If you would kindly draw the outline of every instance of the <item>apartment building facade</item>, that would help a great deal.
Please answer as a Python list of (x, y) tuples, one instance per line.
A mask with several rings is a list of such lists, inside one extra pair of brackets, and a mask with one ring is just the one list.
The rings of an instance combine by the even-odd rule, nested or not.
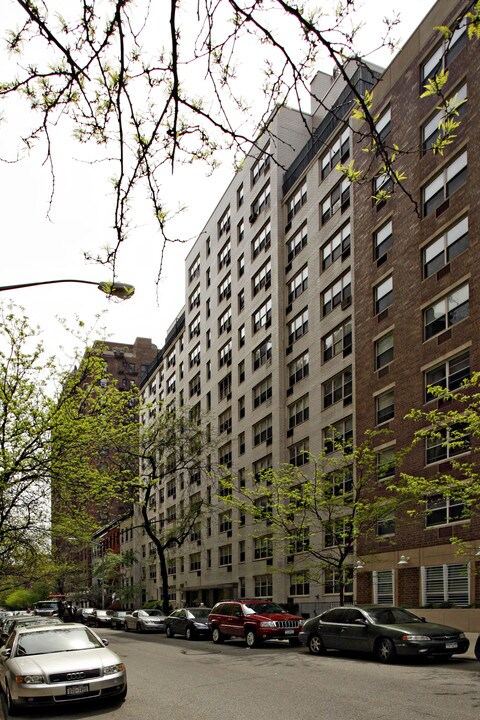
[[(384, 462), (398, 449), (408, 445), (417, 426), (403, 418), (412, 408), (449, 410), (427, 390), (429, 385), (441, 384), (453, 390), (479, 366), (479, 317), (478, 150), (477, 126), (480, 100), (478, 88), (479, 56), (477, 43), (468, 39), (466, 22), (459, 25), (448, 43), (434, 27), (445, 25), (452, 26), (468, 4), (438, 1), (396, 58), (374, 91), (375, 112), (385, 140), (409, 151), (400, 162), (411, 197), (397, 189), (386, 203), (371, 202), (372, 185), (354, 187), (356, 268), (354, 286), (356, 347), (356, 426), (358, 438), (368, 428), (388, 429), (391, 435), (377, 447)], [(434, 493), (426, 495), (424, 510), (412, 515), (405, 510), (378, 526), (376, 537), (363, 538), (357, 549), (363, 568), (357, 572), (357, 597), (362, 602), (388, 602), (415, 607), (436, 604), (470, 605), (480, 600), (480, 518), (464, 519), (462, 502)], [(469, 450), (427, 440), (410, 453), (401, 468), (381, 472), (379, 488), (401, 471), (423, 478), (451, 470), (450, 459), (468, 460)], [(420, 98), (425, 82), (443, 67), (449, 71), (448, 83), (444, 91), (447, 97), (468, 100), (459, 109), (460, 124), (453, 143), (440, 155), (430, 150), (439, 134), (439, 96)], [(464, 542), (463, 552), (449, 540), (455, 536)]]
[[(233, 179), (185, 260), (185, 309), (175, 321), (142, 386), (143, 399), (154, 406), (161, 402), (190, 407), (199, 416), (207, 415), (218, 446), (208, 463), (226, 468), (240, 487), (253, 483), (262, 471), (289, 463), (308, 471), (309, 454), (321, 453), (334, 431), (337, 437), (361, 439), (367, 429), (390, 428), (393, 436), (378, 447), (379, 457), (385, 457), (411, 439), (411, 429), (402, 419), (411, 407), (425, 407), (425, 383), (441, 370), (465, 376), (478, 365), (478, 315), (474, 301), (477, 286), (476, 195), (473, 189), (478, 156), (474, 129), (479, 107), (477, 94), (478, 52), (459, 28), (448, 56), (451, 92), (468, 97), (458, 138), (441, 158), (427, 151), (439, 121), (435, 98), (420, 100), (422, 82), (433, 73), (441, 42), (433, 27), (452, 22), (466, 4), (439, 0), (374, 87), (378, 130), (408, 150), (404, 165), (413, 197), (397, 191), (385, 205), (372, 202), (375, 185), (350, 186), (335, 166), (353, 159), (363, 162), (359, 142), (354, 142), (347, 120), (354, 98), (339, 78), (318, 74), (315, 86), (332, 112), (313, 107), (307, 125), (298, 112), (283, 108)], [(162, 524), (175, 516), (176, 505), (198, 491), (217, 508), (168, 559), (171, 604), (203, 602), (208, 606), (225, 597), (269, 597), (313, 614), (338, 599), (339, 577), (327, 570), (315, 579), (295, 568), (300, 557), (290, 548), (273, 542), (270, 530), (223, 506), (210, 475), (167, 478), (150, 511)], [(415, 605), (455, 598), (465, 605), (480, 597), (475, 549), (480, 546), (478, 519), (462, 525), (461, 535), (471, 546), (473, 557), (459, 560), (449, 541), (455, 516), (434, 497), (428, 516), (399, 517), (379, 526), (375, 538), (363, 538), (358, 547), (359, 570), (352, 556), (347, 598)], [(120, 533), (137, 551), (140, 561), (128, 581), (142, 589), (140, 601), (161, 600), (158, 558), (134, 516)], [(437, 332), (438, 323), (426, 327), (426, 318), (444, 313), (448, 326), (450, 302), (470, 307), (454, 325)], [(351, 68), (359, 91), (371, 88), (379, 68)], [(429, 471), (420, 448), (409, 460), (411, 473)], [(443, 265), (437, 258), (437, 245), (449, 246), (450, 237), (458, 249)]]

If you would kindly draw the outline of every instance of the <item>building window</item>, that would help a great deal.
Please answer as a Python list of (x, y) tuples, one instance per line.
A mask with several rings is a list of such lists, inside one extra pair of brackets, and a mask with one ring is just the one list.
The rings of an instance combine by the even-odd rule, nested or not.
[(307, 182), (305, 178), (301, 185), (288, 199), (286, 203), (287, 209), (287, 223), (291, 222), (293, 218), (298, 212), (303, 205), (307, 202)]
[(197, 553), (191, 554), (189, 558), (190, 564), (190, 570), (191, 572), (196, 571), (200, 571), (201, 569), (201, 554), (202, 553), (198, 552)]
[(353, 567), (347, 566), (340, 571), (333, 569), (326, 569), (324, 572), (324, 591), (326, 595), (337, 594), (340, 592), (340, 588), (343, 583), (344, 587), (344, 591), (345, 595), (349, 595), (353, 594)]
[(389, 133), (391, 129), (391, 109), (389, 108), (382, 113), (378, 119), (375, 124), (375, 129), (382, 143), (385, 140)]
[(200, 365), (201, 359), (201, 347), (199, 342), (190, 352), (189, 355), (189, 367), (190, 369), (196, 365)]
[(391, 389), (376, 396), (375, 401), (375, 410), (376, 424), (378, 425), (391, 420), (394, 416), (394, 390)]
[(254, 559), (257, 560), (261, 559), (265, 559), (273, 557), (273, 540), (271, 536), (255, 537), (254, 540)]
[(266, 442), (268, 445), (272, 439), (272, 416), (270, 415), (253, 425), (253, 446), (255, 447), (261, 444)]
[(445, 496), (441, 494), (436, 494), (426, 498), (426, 512), (425, 517), (426, 523), (426, 527), (432, 527), (465, 521), (465, 504), (460, 500)]
[(374, 289), (375, 315), (378, 315), (390, 306), (393, 302), (393, 277), (390, 276), (377, 285)]
[[(435, 112), (427, 122), (422, 126), (422, 153), (425, 154), (434, 147), (438, 139), (442, 141), (444, 134), (441, 124), (446, 120), (446, 110), (442, 106), (441, 108), (436, 108)], [(447, 112), (452, 112), (455, 107), (455, 121), (465, 114), (467, 97), (467, 84), (465, 83), (446, 100)]]
[(350, 181), (346, 178), (345, 178), (335, 186), (331, 193), (324, 199), (321, 205), (321, 225), (324, 225), (340, 208), (343, 213), (350, 205)]
[(289, 591), (291, 596), (306, 596), (310, 594), (309, 572), (306, 570), (303, 571), (294, 573), (290, 577), (290, 589)]
[(238, 403), (238, 415), (239, 419), (241, 419), (245, 417), (245, 396), (243, 396), (239, 398)]
[(250, 222), (253, 223), (261, 212), (265, 210), (270, 207), (270, 185), (268, 182), (262, 189), (255, 199), (251, 206)]
[(423, 213), (424, 217), (441, 205), (446, 200), (460, 187), (467, 181), (467, 151), (465, 150), (461, 155), (448, 165), (430, 182), (423, 188), (422, 198), (423, 206)]
[(426, 437), (426, 465), (443, 461), (470, 451), (470, 436), (464, 423), (455, 423), (446, 428), (441, 428), (430, 435)]
[(392, 245), (393, 241), (393, 227), (391, 219), (374, 233), (374, 258), (377, 260), (385, 255)]
[(302, 553), (308, 551), (310, 547), (310, 527), (301, 527), (296, 529), (291, 532), (291, 536), (288, 538), (289, 542), (289, 554), (293, 554)]
[(271, 262), (269, 259), (260, 269), (254, 276), (252, 280), (253, 297), (263, 288), (268, 289), (271, 284)]
[(290, 346), (300, 338), (305, 335), (308, 331), (308, 308), (305, 308), (300, 314), (296, 316), (293, 320), (289, 322), (287, 327), (288, 331), (288, 343)]
[(427, 80), (436, 76), (442, 68), (448, 68), (449, 65), (465, 46), (467, 39), (466, 31), (467, 27), (466, 19), (464, 18), (448, 40), (444, 39), (440, 45), (435, 49), (423, 63), (421, 67), (421, 89), (422, 91)]
[(191, 310), (195, 308), (200, 306), (200, 286), (197, 286), (194, 291), (193, 291), (189, 297), (189, 310)]
[(323, 410), (334, 404), (343, 400), (344, 406), (352, 402), (352, 371), (350, 367), (334, 376), (322, 384)]
[(237, 261), (237, 264), (238, 278), (242, 277), (244, 273), (245, 269), (245, 263), (244, 256), (245, 255), (241, 254)]
[(349, 143), (350, 131), (347, 127), (332, 145), (326, 153), (322, 157), (320, 162), (321, 172), (321, 180), (325, 179), (330, 172), (340, 163), (344, 163), (348, 159), (350, 152), (350, 145)]
[(172, 374), (167, 380), (166, 385), (166, 389), (167, 393), (171, 393), (175, 392), (176, 383), (175, 382), (175, 374)]
[(230, 266), (231, 258), (231, 244), (230, 239), (223, 247), (220, 251), (218, 255), (218, 272), (224, 267)]
[(200, 395), (201, 390), (201, 386), (200, 373), (198, 373), (192, 379), (189, 383), (189, 394), (190, 398), (194, 396), (195, 395)]
[(220, 447), (219, 446), (218, 455), (218, 461), (220, 465), (227, 467), (231, 467), (232, 463), (232, 453), (231, 442), (229, 442)]
[(221, 567), (228, 566), (232, 565), (232, 544), (219, 547), (219, 566)]
[(376, 536), (379, 537), (393, 536), (395, 533), (395, 518), (392, 514), (387, 516), (377, 518), (376, 529)]
[(254, 387), (252, 392), (253, 406), (255, 409), (272, 397), (272, 376), (270, 375), (255, 387)]
[(238, 341), (239, 347), (243, 347), (245, 345), (246, 337), (246, 331), (245, 326), (246, 325), (242, 324), (239, 329), (238, 332)]
[(198, 255), (190, 266), (189, 269), (188, 273), (189, 283), (190, 283), (200, 275), (200, 256)]
[(267, 174), (269, 170), (270, 166), (270, 143), (268, 142), (264, 149), (261, 152), (261, 153), (252, 166), (251, 171), (251, 186), (253, 187), (261, 176)]
[(438, 334), (462, 321), (469, 316), (469, 285), (465, 284), (451, 292), (450, 294), (435, 303), (424, 311), (424, 339), (428, 340)]
[(468, 236), (468, 217), (465, 217), (446, 232), (425, 247), (422, 252), (423, 260), (423, 267), (424, 279), (438, 271), (454, 259), (458, 255), (467, 249), (469, 245)]
[(288, 262), (292, 262), (292, 261), (301, 251), (308, 243), (307, 224), (308, 223), (304, 223), (300, 229), (287, 241)]
[(241, 540), (243, 541), (239, 541), (238, 546), (238, 551), (239, 563), (244, 563), (246, 559), (245, 545), (245, 541)]
[(288, 365), (289, 386), (292, 387), (302, 379), (309, 375), (309, 355), (308, 351), (299, 356), (298, 358)]
[(272, 597), (273, 593), (273, 588), (272, 575), (266, 574), (267, 575), (254, 576), (254, 589), (256, 598), (265, 597)]
[(230, 372), (218, 383), (219, 391), (219, 400), (224, 400), (222, 399), (227, 398), (231, 393), (231, 374)]
[(348, 320), (336, 328), (322, 339), (322, 355), (324, 364), (334, 357), (341, 354), (346, 358), (352, 351), (352, 326), (351, 319)]
[(373, 187), (372, 194), (374, 203), (379, 210), (384, 204), (384, 197), (379, 193), (391, 193), (393, 189), (393, 180), (391, 174), (388, 172), (381, 172), (373, 178)]
[(232, 325), (232, 314), (231, 307), (228, 307), (221, 315), (218, 320), (218, 334), (221, 335), (225, 332), (230, 332)]
[(263, 327), (269, 327), (271, 324), (272, 300), (269, 298), (264, 304), (257, 309), (252, 318), (253, 328), (253, 333), (255, 333)]
[(269, 483), (268, 475), (268, 471), (272, 470), (272, 455), (268, 454), (253, 463), (253, 471), (255, 482), (260, 483)]
[(237, 190), (237, 209), (241, 207), (243, 205), (244, 199), (244, 190), (243, 183), (242, 183)]
[(337, 280), (328, 288), (323, 292), (321, 297), (322, 307), (322, 316), (324, 317), (330, 313), (334, 308), (341, 304), (346, 306), (350, 304), (351, 300), (351, 272), (349, 271)]
[(323, 430), (323, 441), (325, 452), (329, 453), (333, 452), (337, 449), (344, 449), (350, 446), (353, 436), (353, 421), (351, 416), (350, 416), (332, 424)]
[(288, 410), (289, 428), (291, 429), (304, 422), (309, 419), (309, 397), (310, 396), (306, 395), (301, 398), (295, 402), (288, 406)]
[(271, 224), (269, 220), (264, 226), (260, 232), (256, 235), (252, 242), (252, 259), (254, 259), (258, 256), (260, 252), (269, 248), (271, 241)]
[(446, 360), (432, 368), (424, 372), (425, 402), (431, 400), (434, 396), (429, 390), (430, 387), (440, 387), (452, 391), (457, 389), (462, 385), (463, 381), (470, 377), (470, 356), (469, 349)]
[(470, 569), (467, 563), (456, 564), (421, 567), (422, 587), (422, 605), (440, 605), (444, 603), (450, 603), (457, 606), (466, 607), (470, 604)]
[(219, 428), (219, 432), (220, 434), (225, 432), (230, 434), (232, 427), (232, 417), (231, 408), (228, 408), (218, 416)]
[(232, 359), (232, 340), (230, 339), (219, 351), (218, 355), (219, 359), (219, 369), (225, 365), (230, 366)]
[(379, 604), (394, 605), (394, 574), (392, 570), (384, 570), (382, 571), (373, 571), (373, 600), (375, 604)]
[(342, 260), (350, 256), (351, 230), (350, 221), (345, 226), (336, 233), (321, 249), (322, 270), (326, 270), (332, 263), (340, 257), (342, 257)]
[(308, 287), (308, 267), (306, 264), (293, 278), (288, 284), (288, 303), (290, 304), (304, 292)]
[(189, 337), (190, 341), (193, 337), (201, 335), (200, 334), (200, 315), (197, 315), (192, 321), (189, 326)]
[(394, 358), (394, 337), (393, 332), (390, 332), (375, 341), (375, 369), (378, 370), (392, 362)]
[(272, 355), (272, 343), (271, 336), (269, 336), (254, 350), (252, 354), (253, 366), (253, 370), (257, 370), (258, 368), (262, 366), (266, 363), (271, 361)]
[(389, 447), (378, 451), (376, 454), (376, 474), (378, 482), (394, 477), (396, 464), (395, 459), (395, 452), (393, 447)]
[(230, 228), (230, 206), (223, 214), (220, 219), (218, 223), (218, 237), (221, 238), (225, 234), (229, 232)]
[(231, 276), (229, 273), (222, 281), (218, 287), (218, 301), (220, 302), (225, 299), (231, 298)]
[(308, 438), (296, 443), (288, 448), (289, 454), (289, 463), (294, 466), (299, 467), (308, 463), (309, 461), (309, 439)]

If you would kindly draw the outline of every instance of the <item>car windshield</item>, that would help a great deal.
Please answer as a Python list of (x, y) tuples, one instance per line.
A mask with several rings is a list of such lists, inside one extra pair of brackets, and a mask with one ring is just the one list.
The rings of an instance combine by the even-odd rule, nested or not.
[(159, 617), (163, 616), (163, 613), (161, 611), (157, 610), (144, 610), (146, 611), (142, 611), (142, 615), (145, 616), (155, 616), (153, 617), (161, 616)]
[(392, 607), (388, 608), (369, 609), (368, 614), (375, 623), (382, 624), (420, 623), (423, 622), (421, 618), (401, 608)]
[(45, 610), (53, 610), (57, 609), (59, 603), (55, 602), (49, 602), (45, 601), (47, 602), (37, 602), (35, 606), (38, 611), (40, 609)]
[(74, 628), (66, 628), (62, 627), (61, 629), (54, 629), (47, 631), (35, 631), (23, 633), (19, 636), (15, 654), (17, 656), (24, 656), (73, 651), (105, 647), (87, 628), (82, 627)]
[(247, 614), (272, 614), (285, 613), (285, 610), (278, 605), (274, 603), (270, 602), (265, 602), (261, 603), (253, 603), (251, 604), (245, 603), (245, 609)]
[(212, 611), (208, 608), (195, 608), (190, 610), (189, 611), (189, 612), (193, 617), (198, 618), (207, 618), (209, 614)]

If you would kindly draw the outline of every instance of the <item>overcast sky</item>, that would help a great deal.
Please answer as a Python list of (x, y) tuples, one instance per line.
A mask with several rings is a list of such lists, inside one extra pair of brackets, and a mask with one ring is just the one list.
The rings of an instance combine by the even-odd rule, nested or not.
[[(64, 278), (74, 278), (100, 281), (111, 277), (102, 268), (85, 262), (82, 251), (102, 247), (110, 235), (111, 205), (103, 170), (79, 161), (78, 148), (66, 137), (61, 147), (54, 150), (57, 167), (55, 198), (49, 219), (47, 213), (50, 194), (49, 170), (38, 152), (16, 164), (0, 163), (2, 254), (0, 264), (0, 285)], [(61, 328), (55, 317), (62, 317), (73, 327), (78, 316), (88, 327), (94, 326), (96, 314), (105, 312), (99, 325), (107, 327), (110, 339), (131, 344), (137, 336), (150, 337), (160, 348), (169, 326), (184, 304), (184, 258), (192, 244), (169, 246), (158, 294), (155, 284), (159, 258), (159, 239), (149, 218), (150, 208), (139, 202), (135, 209), (136, 229), (120, 254), (118, 278), (135, 285), (136, 293), (131, 300), (121, 303), (112, 302), (93, 287), (86, 285), (55, 285), (0, 293), (3, 301), (10, 299), (23, 306), (32, 322), (41, 326), (45, 345), (49, 354), (67, 355), (74, 342)], [(184, 238), (197, 237), (234, 173), (227, 157), (222, 167), (208, 178), (200, 165), (176, 171), (168, 184), (169, 198), (177, 198), (190, 207), (177, 221), (176, 232)], [(432, 0), (364, 0), (363, 15), (366, 21), (365, 44), (369, 37), (378, 37), (379, 19), (393, 9), (399, 11), (402, 21), (396, 33), (403, 43), (434, 4)], [(0, 152), (3, 158), (16, 144), (16, 125), (11, 121), (0, 125)], [(370, 59), (385, 66), (391, 61), (391, 55), (385, 52)], [(4, 1), (2, 10), (5, 26), (5, 11), (8, 7)]]

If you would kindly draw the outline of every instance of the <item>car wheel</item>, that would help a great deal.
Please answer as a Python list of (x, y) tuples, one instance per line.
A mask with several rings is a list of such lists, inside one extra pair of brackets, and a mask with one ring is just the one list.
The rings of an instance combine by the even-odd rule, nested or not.
[(141, 633), (142, 632), (142, 628), (140, 623), (137, 623), (136, 626), (136, 631), (137, 633)]
[(174, 633), (170, 626), (168, 625), (166, 628), (166, 637), (168, 638), (172, 638), (174, 637)]
[(6, 701), (8, 713), (10, 716), (14, 716), (18, 715), (19, 710), (18, 710), (17, 706), (13, 701), (7, 684), (6, 687)]
[(393, 643), (390, 639), (385, 637), (386, 638), (380, 638), (376, 643), (374, 652), (377, 659), (381, 662), (386, 663), (393, 662), (396, 656), (395, 648)]
[(245, 636), (245, 639), (247, 647), (251, 648), (257, 646), (259, 643), (256, 633), (254, 629), (247, 629)]
[(223, 643), (225, 639), (223, 635), (220, 631), (218, 627), (214, 627), (212, 630), (212, 642), (216, 644)]
[(315, 633), (316, 634), (311, 635), (308, 641), (308, 646), (310, 653), (316, 655), (320, 655), (325, 652), (325, 648), (321, 636)]
[(193, 639), (193, 632), (191, 627), (187, 627), (185, 631), (185, 635), (186, 639), (190, 641), (191, 640)]

